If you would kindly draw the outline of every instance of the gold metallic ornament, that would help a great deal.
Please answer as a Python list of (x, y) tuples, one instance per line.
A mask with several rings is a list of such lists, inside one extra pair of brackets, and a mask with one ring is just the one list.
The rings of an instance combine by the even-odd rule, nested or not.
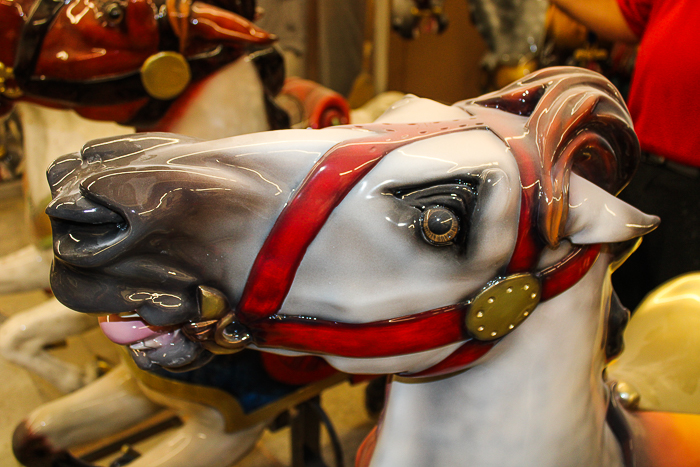
[(469, 332), (477, 339), (483, 341), (495, 340), (508, 334), (524, 321), (539, 303), (541, 286), (537, 278), (530, 274), (515, 274), (493, 283), (479, 293), (472, 301), (466, 317), (466, 326)]
[(632, 385), (622, 381), (621, 381), (616, 384), (614, 388), (615, 394), (617, 398), (622, 406), (629, 410), (633, 410), (639, 407), (641, 397), (638, 391)]
[(217, 322), (214, 341), (217, 345), (223, 349), (221, 353), (230, 353), (242, 350), (252, 341), (252, 337), (244, 327), (236, 322), (236, 316), (234, 311), (230, 311), (228, 314)]
[(220, 291), (214, 288), (206, 286), (198, 286), (198, 298), (201, 320), (188, 322), (182, 329), (185, 335), (192, 340), (199, 342), (203, 347), (215, 354), (231, 354), (244, 349), (251, 342), (252, 337), (243, 326), (237, 323), (235, 311), (231, 310), (225, 295)]
[(12, 67), (7, 66), (2, 62), (0, 62), (0, 94), (6, 97), (11, 99), (15, 99), (21, 97), (23, 93), (17, 86), (8, 86), (6, 83), (7, 81), (14, 80), (14, 71)]
[(215, 320), (224, 316), (227, 310), (228, 304), (224, 295), (218, 290), (214, 288), (206, 286), (198, 286), (198, 296), (201, 318), (204, 320)]
[(183, 55), (179, 53), (171, 51), (165, 51), (150, 56), (143, 64), (140, 71), (142, 84), (149, 95), (154, 98), (162, 100), (167, 100), (175, 98), (182, 93), (191, 81), (191, 72), (189, 64)]

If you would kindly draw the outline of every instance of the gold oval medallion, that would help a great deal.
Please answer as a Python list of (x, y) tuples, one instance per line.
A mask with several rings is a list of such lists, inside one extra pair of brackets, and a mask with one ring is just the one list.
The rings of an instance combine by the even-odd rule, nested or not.
[(469, 332), (477, 339), (483, 341), (491, 341), (507, 335), (526, 319), (538, 304), (540, 299), (540, 284), (537, 278), (530, 274), (515, 274), (492, 284), (480, 292), (472, 301), (466, 317), (466, 326)]
[(144, 87), (147, 92), (151, 97), (162, 100), (167, 100), (175, 98), (183, 92), (191, 80), (191, 72), (189, 64), (183, 55), (179, 53), (171, 51), (165, 51), (150, 56), (144, 63), (141, 68), (141, 80)]

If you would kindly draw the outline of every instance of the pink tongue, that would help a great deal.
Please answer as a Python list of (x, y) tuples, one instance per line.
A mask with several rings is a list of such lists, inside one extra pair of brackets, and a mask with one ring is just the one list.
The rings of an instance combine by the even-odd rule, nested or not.
[(165, 327), (152, 326), (137, 318), (123, 318), (116, 314), (112, 314), (99, 317), (99, 323), (102, 330), (108, 339), (120, 345), (127, 345), (169, 332), (173, 328)]

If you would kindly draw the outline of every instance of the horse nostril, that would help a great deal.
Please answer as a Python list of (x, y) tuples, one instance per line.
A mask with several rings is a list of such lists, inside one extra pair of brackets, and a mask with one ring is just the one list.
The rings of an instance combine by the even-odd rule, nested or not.
[(161, 133), (141, 133), (93, 140), (85, 144), (80, 152), (82, 159), (88, 163), (99, 162), (104, 162), (118, 158), (137, 156), (147, 150), (159, 147), (163, 147), (180, 142), (185, 138), (178, 136)]
[(82, 162), (80, 156), (76, 153), (58, 157), (50, 166), (47, 171), (47, 178), (53, 194), (59, 188), (64, 180), (74, 171), (80, 167)]

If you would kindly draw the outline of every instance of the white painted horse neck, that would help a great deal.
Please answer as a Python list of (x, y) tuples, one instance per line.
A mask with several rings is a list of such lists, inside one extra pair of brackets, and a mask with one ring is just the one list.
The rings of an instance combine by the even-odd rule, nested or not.
[(605, 358), (603, 342), (608, 306), (611, 290), (607, 268), (607, 258), (605, 254), (584, 278), (569, 291), (541, 304), (527, 321), (500, 343), (478, 364), (464, 372), (431, 381), (396, 378), (391, 385), (389, 401), (371, 467), (393, 466), (546, 467), (615, 467), (623, 465), (617, 441), (605, 422), (607, 395), (602, 376)]
[(269, 129), (264, 100), (264, 89), (255, 65), (248, 57), (244, 56), (210, 76), (181, 98), (183, 102), (176, 102), (176, 105), (185, 104), (179, 109), (180, 113), (174, 121), (159, 128), (160, 130), (172, 132), (203, 139), (213, 139), (268, 130)]

